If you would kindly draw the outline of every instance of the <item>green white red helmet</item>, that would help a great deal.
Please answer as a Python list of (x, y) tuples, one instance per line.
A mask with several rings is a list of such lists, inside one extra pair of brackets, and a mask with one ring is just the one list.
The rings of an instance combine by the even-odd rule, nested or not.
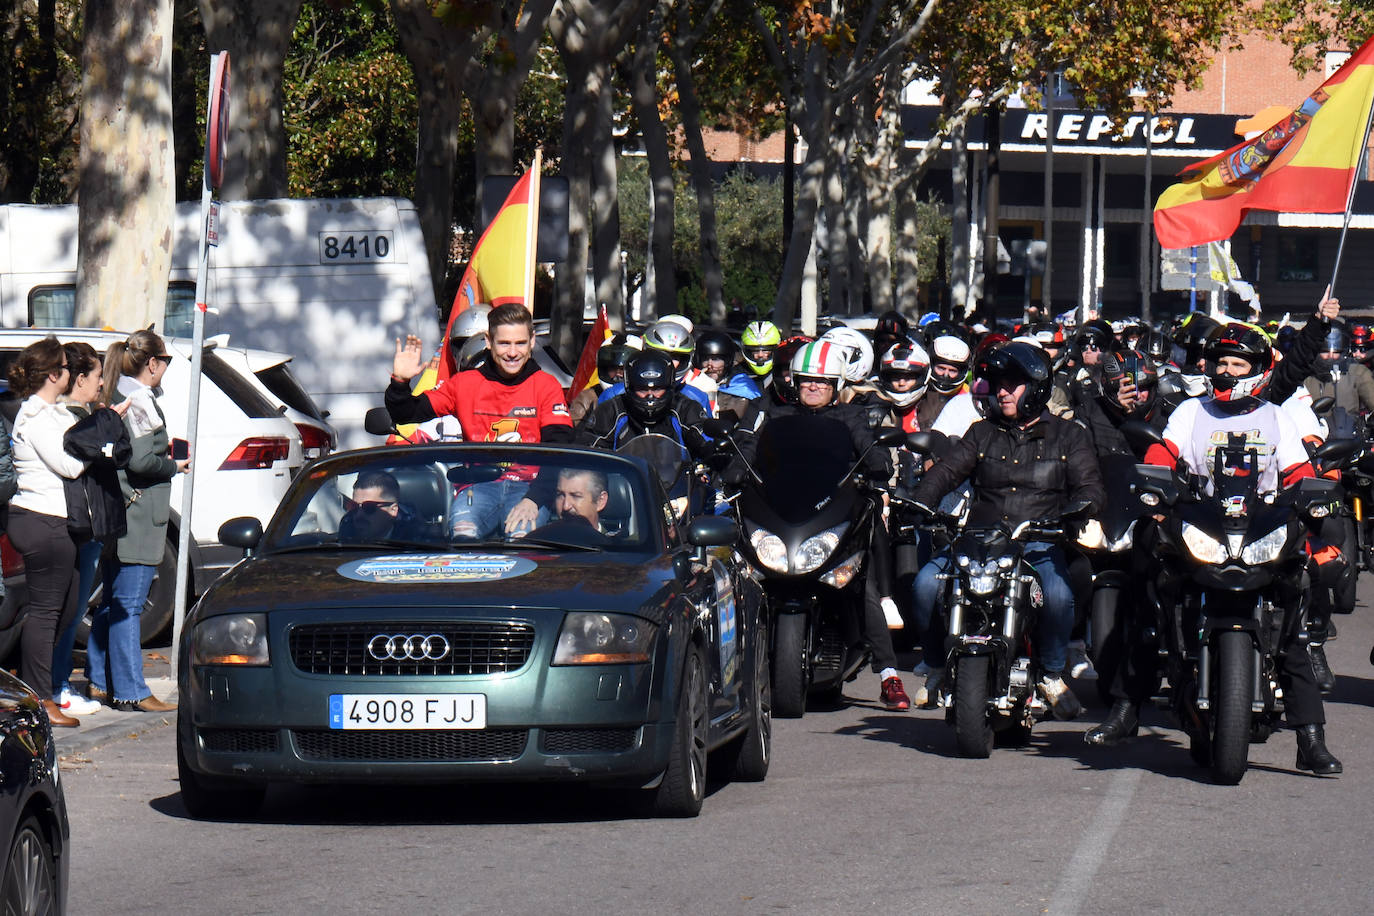
[(834, 385), (836, 394), (844, 386), (848, 355), (847, 348), (832, 341), (821, 339), (807, 344), (800, 348), (792, 358), (791, 367), (793, 385), (799, 387), (806, 379), (822, 379), (830, 381)]
[(741, 338), (741, 348), (745, 365), (750, 373), (760, 378), (768, 376), (773, 367), (774, 353), (782, 340), (780, 331), (771, 321), (759, 320), (747, 325)]

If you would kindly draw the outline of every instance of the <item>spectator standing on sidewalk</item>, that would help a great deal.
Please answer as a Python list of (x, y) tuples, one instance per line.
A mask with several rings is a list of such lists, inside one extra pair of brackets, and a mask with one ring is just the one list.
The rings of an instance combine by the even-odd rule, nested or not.
[(23, 400), (13, 430), (13, 455), (19, 489), (11, 503), (8, 527), (12, 545), (24, 556), (29, 604), (21, 630), (22, 679), (39, 694), (52, 726), (76, 727), (80, 720), (65, 714), (53, 699), (52, 659), (57, 636), (76, 611), (76, 544), (68, 529), (64, 479), (77, 478), (85, 469), (84, 463), (64, 451), (63, 436), (76, 419), (59, 399), (70, 383), (65, 351), (54, 336), (32, 343), (21, 352), (9, 371), (9, 386)]
[(91, 698), (127, 711), (166, 712), (177, 708), (153, 696), (144, 679), (140, 627), (141, 614), (166, 545), (172, 477), (189, 469), (190, 460), (172, 460), (164, 415), (158, 401), (161, 381), (171, 360), (162, 338), (152, 331), (141, 330), (110, 346), (105, 356), (103, 401), (113, 404), (127, 399), (129, 405), (124, 420), (133, 450), (126, 469), (119, 472), (128, 528), (103, 565), (103, 590), (101, 603), (93, 615), (87, 650)]
[[(126, 532), (124, 501), (117, 471), (128, 463), (131, 447), (120, 411), (99, 409), (103, 365), (99, 353), (86, 341), (64, 343), (69, 372), (69, 389), (61, 400), (78, 420), (63, 437), (66, 452), (88, 463), (86, 471), (78, 478), (66, 482), (69, 528), (77, 544), (77, 611), (58, 637), (53, 660), (53, 698), (66, 714), (80, 716), (96, 713), (102, 705), (75, 692), (70, 683), (76, 634), (84, 610), (88, 604), (104, 544), (112, 544)], [(127, 410), (128, 401), (124, 401), (120, 410)]]

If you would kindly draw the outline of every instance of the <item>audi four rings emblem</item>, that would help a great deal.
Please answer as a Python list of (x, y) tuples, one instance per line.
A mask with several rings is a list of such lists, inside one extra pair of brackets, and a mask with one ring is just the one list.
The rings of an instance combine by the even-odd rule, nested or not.
[(394, 660), (418, 660), (439, 661), (450, 653), (450, 642), (440, 634), (422, 635), (394, 635), (378, 634), (368, 642), (367, 649), (370, 656), (379, 661)]

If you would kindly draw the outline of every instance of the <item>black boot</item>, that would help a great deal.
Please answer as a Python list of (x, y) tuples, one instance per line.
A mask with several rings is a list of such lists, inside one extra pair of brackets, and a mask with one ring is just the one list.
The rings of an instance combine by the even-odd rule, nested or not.
[(1316, 684), (1323, 695), (1330, 694), (1335, 687), (1335, 679), (1321, 644), (1309, 644), (1308, 648)]
[(1342, 763), (1332, 755), (1326, 747), (1324, 741), (1324, 727), (1318, 723), (1296, 726), (1297, 742), (1296, 768), (1309, 771), (1316, 775), (1333, 775), (1343, 773)]
[(1115, 701), (1105, 720), (1100, 724), (1084, 734), (1085, 743), (1094, 746), (1114, 746), (1124, 738), (1137, 736), (1138, 732), (1138, 716), (1136, 703), (1121, 699)]

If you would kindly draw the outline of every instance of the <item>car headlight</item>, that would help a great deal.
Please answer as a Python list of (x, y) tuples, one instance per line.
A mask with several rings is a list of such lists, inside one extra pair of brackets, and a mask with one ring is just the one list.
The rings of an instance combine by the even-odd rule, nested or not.
[(229, 614), (210, 617), (198, 623), (193, 633), (191, 647), (192, 663), (196, 665), (237, 665), (264, 666), (270, 664), (266, 614), (250, 614)]
[(559, 636), (552, 663), (558, 665), (638, 663), (650, 661), (650, 650), (656, 630), (655, 625), (642, 619), (628, 615), (590, 612), (571, 612), (566, 615)]
[(820, 578), (822, 582), (836, 588), (844, 588), (862, 568), (865, 553), (861, 551), (856, 553), (824, 574)]
[(1182, 537), (1191, 554), (1201, 562), (1212, 564), (1219, 564), (1227, 561), (1227, 553), (1222, 543), (1196, 526), (1184, 521), (1182, 528)]
[(1271, 562), (1278, 558), (1288, 540), (1288, 532), (1287, 527), (1283, 526), (1272, 531), (1263, 537), (1248, 544), (1241, 550), (1241, 560), (1248, 565), (1260, 565)]
[(803, 542), (792, 557), (792, 572), (802, 574), (811, 572), (823, 565), (831, 556), (848, 526), (845, 522), (810, 537)]
[(788, 572), (788, 562), (787, 551), (782, 539), (763, 528), (755, 528), (750, 534), (750, 544), (755, 555), (765, 567), (776, 572), (784, 573)]

